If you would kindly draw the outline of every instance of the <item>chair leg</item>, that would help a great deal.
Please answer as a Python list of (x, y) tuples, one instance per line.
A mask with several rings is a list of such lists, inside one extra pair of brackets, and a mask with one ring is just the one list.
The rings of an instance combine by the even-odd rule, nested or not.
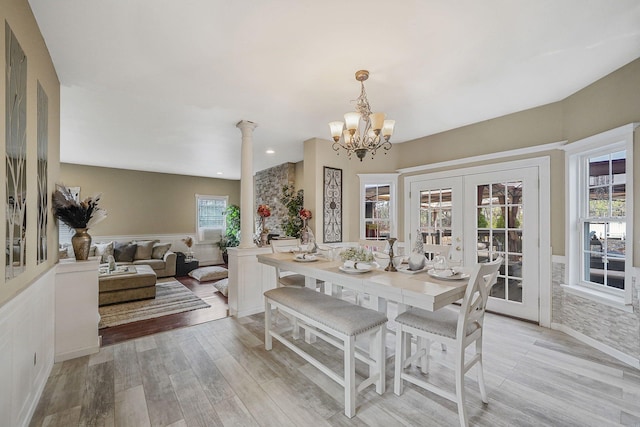
[(476, 353), (479, 356), (476, 369), (477, 371), (478, 382), (482, 400), (485, 404), (488, 403), (488, 399), (485, 386), (484, 379), (483, 371), (482, 348), (482, 336), (476, 342)]
[(459, 418), (461, 427), (468, 427), (468, 423), (465, 405), (464, 372), (464, 349), (459, 349), (459, 352), (456, 358), (455, 379), (456, 394)]
[(394, 393), (399, 396), (403, 393), (403, 381), (401, 377), (403, 370), (403, 366), (407, 355), (405, 341), (407, 341), (407, 333), (403, 330), (401, 325), (397, 325), (396, 334), (395, 357), (394, 382)]
[(347, 417), (352, 418), (355, 414), (356, 385), (355, 382), (355, 337), (350, 335), (345, 342), (344, 349), (344, 396), (345, 408), (344, 412)]
[(272, 349), (272, 337), (270, 333), (272, 326), (271, 305), (268, 300), (265, 300), (265, 349), (268, 351)]

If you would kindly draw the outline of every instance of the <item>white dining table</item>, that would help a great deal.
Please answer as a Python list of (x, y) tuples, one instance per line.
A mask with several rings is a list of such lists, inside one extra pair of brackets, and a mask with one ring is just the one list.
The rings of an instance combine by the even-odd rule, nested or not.
[(435, 311), (461, 299), (464, 295), (468, 279), (453, 280), (439, 279), (428, 275), (426, 271), (411, 274), (400, 272), (388, 272), (381, 268), (376, 268), (364, 273), (346, 273), (340, 270), (344, 262), (337, 260), (331, 260), (318, 256), (315, 261), (296, 261), (294, 253), (257, 254), (258, 261), (263, 264), (280, 268), (281, 271), (288, 271), (304, 275), (306, 286), (315, 290), (317, 280), (325, 281), (325, 293), (331, 293), (336, 291), (334, 285), (371, 296), (371, 307), (386, 312), (386, 301), (397, 302), (399, 306), (399, 311), (404, 311), (400, 307), (409, 306), (421, 308), (430, 311)]

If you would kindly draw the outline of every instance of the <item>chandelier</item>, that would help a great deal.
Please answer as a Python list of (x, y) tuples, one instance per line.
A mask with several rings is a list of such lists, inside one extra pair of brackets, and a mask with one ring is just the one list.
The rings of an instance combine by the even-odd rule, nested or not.
[(385, 120), (385, 113), (380, 112), (372, 113), (365, 91), (364, 82), (369, 76), (369, 72), (365, 70), (360, 70), (355, 73), (355, 79), (361, 83), (361, 92), (356, 101), (356, 111), (344, 114), (345, 122), (338, 121), (330, 122), (329, 124), (334, 142), (333, 149), (338, 152), (342, 148), (346, 150), (349, 159), (354, 152), (361, 162), (370, 150), (373, 157), (378, 149), (388, 150), (392, 147), (389, 141), (394, 129), (395, 120)]

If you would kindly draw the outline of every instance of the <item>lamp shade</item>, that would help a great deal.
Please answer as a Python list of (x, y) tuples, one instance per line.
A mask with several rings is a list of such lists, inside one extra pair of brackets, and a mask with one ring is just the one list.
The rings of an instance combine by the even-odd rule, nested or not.
[(344, 123), (340, 121), (334, 121), (329, 123), (330, 128), (332, 137), (335, 138), (337, 137), (339, 139), (342, 134), (342, 132), (344, 128)]
[(370, 116), (370, 120), (371, 128), (374, 130), (381, 130), (383, 127), (385, 117), (385, 113), (377, 112), (376, 113), (372, 113)]
[(383, 136), (388, 137), (390, 137), (393, 133), (395, 124), (395, 120), (384, 120), (384, 122), (382, 132)]
[(348, 130), (344, 130), (343, 134), (344, 140), (345, 145), (350, 146), (352, 142), (352, 137), (351, 133)]
[(345, 121), (346, 126), (347, 130), (355, 130), (358, 128), (360, 117), (360, 113), (356, 112), (349, 112), (344, 115)]

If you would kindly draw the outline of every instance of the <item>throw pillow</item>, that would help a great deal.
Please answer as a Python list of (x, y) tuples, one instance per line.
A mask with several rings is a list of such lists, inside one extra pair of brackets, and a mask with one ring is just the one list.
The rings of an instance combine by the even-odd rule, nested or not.
[(228, 279), (223, 279), (213, 284), (213, 285), (223, 296), (228, 297)]
[(114, 247), (114, 257), (116, 262), (133, 262), (135, 253), (136, 255), (137, 246), (135, 243), (121, 242), (115, 242)]
[(111, 242), (103, 243), (96, 243), (96, 251), (95, 255), (101, 257), (100, 263), (104, 263), (108, 262), (108, 256), (110, 255), (114, 255), (114, 244), (112, 240)]
[(228, 277), (228, 271), (226, 268), (217, 266), (210, 266), (206, 267), (202, 267), (194, 270), (188, 273), (189, 276), (201, 282), (204, 281), (220, 280)]
[(135, 241), (137, 247), (134, 258), (136, 260), (146, 260), (151, 259), (154, 243), (153, 241)]
[(154, 259), (163, 259), (167, 251), (169, 251), (170, 247), (171, 247), (171, 243), (155, 243), (153, 247), (153, 249), (151, 257)]

